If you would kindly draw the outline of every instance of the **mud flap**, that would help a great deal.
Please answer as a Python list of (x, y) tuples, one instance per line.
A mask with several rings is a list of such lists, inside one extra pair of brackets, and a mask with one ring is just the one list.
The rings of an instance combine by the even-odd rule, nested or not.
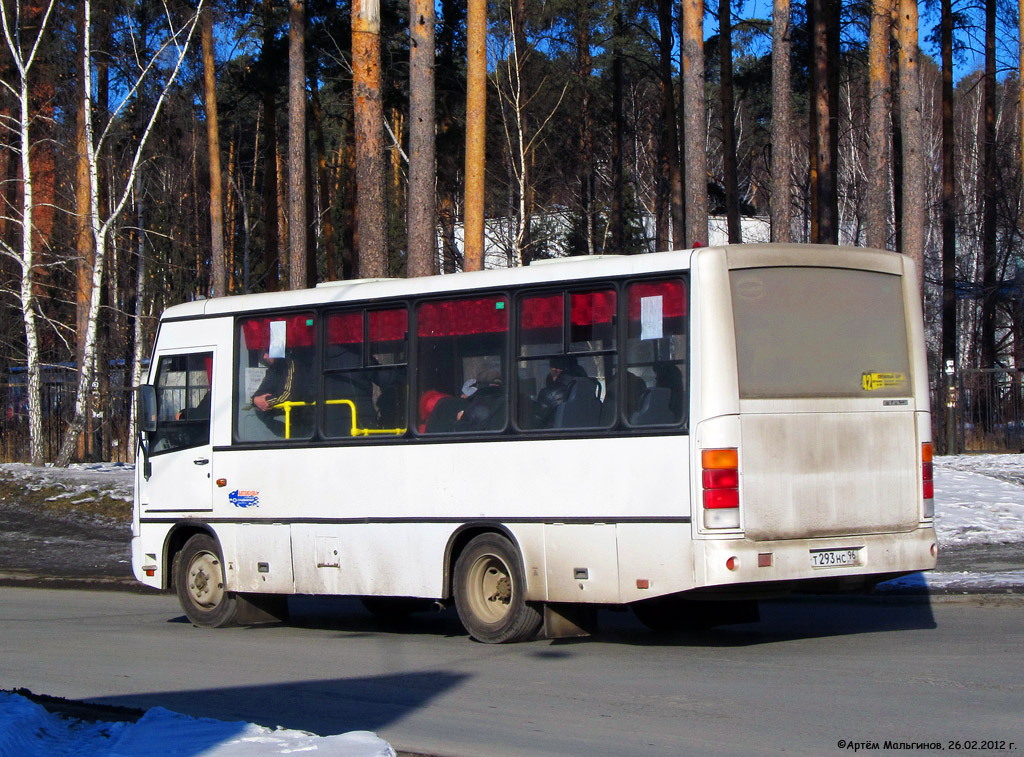
[(234, 595), (237, 607), (236, 624), (241, 625), (255, 625), (287, 621), (289, 613), (287, 595), (267, 594), (239, 594)]
[(545, 603), (543, 625), (541, 636), (548, 639), (580, 637), (592, 635), (597, 632), (598, 625), (596, 607), (592, 605), (571, 603)]

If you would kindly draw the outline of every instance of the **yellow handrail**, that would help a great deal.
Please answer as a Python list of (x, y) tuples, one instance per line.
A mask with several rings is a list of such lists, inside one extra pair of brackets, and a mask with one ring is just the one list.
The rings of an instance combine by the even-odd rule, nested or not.
[[(406, 428), (381, 429), (359, 428), (357, 422), (357, 409), (354, 401), (347, 399), (326, 400), (326, 405), (335, 405), (344, 404), (350, 406), (352, 421), (350, 436), (387, 435), (401, 435), (406, 432)], [(290, 440), (290, 421), (291, 409), (294, 407), (315, 406), (316, 402), (288, 401), (275, 406), (285, 409), (285, 438)]]

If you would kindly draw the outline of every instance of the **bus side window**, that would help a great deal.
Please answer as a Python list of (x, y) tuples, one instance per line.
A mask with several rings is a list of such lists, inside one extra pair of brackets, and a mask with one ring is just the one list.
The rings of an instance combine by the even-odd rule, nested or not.
[(151, 452), (155, 454), (208, 444), (210, 439), (212, 352), (160, 357), (156, 382), (157, 408), (157, 429), (151, 438)]
[(332, 313), (327, 316), (324, 358), (324, 404), (322, 430), (324, 436), (334, 438), (368, 438), (372, 436), (405, 434), (406, 426), (406, 403), (408, 391), (407, 348), (408, 315), (405, 307), (386, 310)]
[(508, 389), (504, 364), (509, 329), (508, 300), (501, 295), (422, 303), (418, 308), (418, 353), (419, 429), (422, 434), (496, 432), (506, 429), (508, 413)]
[(687, 355), (686, 291), (682, 280), (666, 280), (637, 282), (629, 286), (627, 292), (628, 319), (626, 353), (627, 373), (625, 416), (628, 423), (633, 426), (677, 425), (684, 420), (688, 401), (688, 391), (686, 383)]
[(315, 315), (311, 313), (288, 313), (243, 319), (238, 322), (239, 360), (236, 376), (235, 398), (236, 406), (236, 438), (243, 442), (307, 439), (312, 436), (315, 405)]
[(596, 290), (528, 296), (520, 300), (519, 361), (519, 427), (528, 430), (590, 428), (608, 427), (614, 422), (616, 400), (612, 380), (616, 371), (615, 289), (603, 288)]

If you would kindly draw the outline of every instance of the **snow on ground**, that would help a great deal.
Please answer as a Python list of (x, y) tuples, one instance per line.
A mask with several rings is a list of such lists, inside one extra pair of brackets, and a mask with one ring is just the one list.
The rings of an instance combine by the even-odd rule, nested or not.
[(1020, 454), (938, 457), (935, 460), (935, 482), (936, 526), (940, 544), (946, 546), (993, 543), (1024, 542), (1024, 455)]
[[(389, 744), (368, 731), (321, 737), (301, 732), (188, 717), (159, 708), (150, 709), (137, 723), (91, 723), (58, 717), (19, 695), (0, 692), (0, 755), (136, 755), (145, 754), (233, 756), (317, 752), (346, 757), (392, 757), (396, 754)], [(935, 461), (936, 528), (941, 548), (952, 549), (1011, 544), (1024, 546), (1024, 454), (937, 457)], [(129, 501), (132, 497), (132, 467), (121, 464), (78, 464), (66, 470), (3, 463), (0, 470), (24, 480), (27, 487), (34, 488), (57, 482), (83, 496), (98, 490)], [(879, 589), (896, 590), (926, 586), (934, 591), (1003, 591), (1024, 585), (1024, 569), (988, 572), (964, 572), (919, 574), (885, 584)]]
[(22, 757), (47, 757), (64, 754), (85, 757), (108, 757), (145, 755), (227, 757), (243, 757), (297, 753), (317, 753), (340, 757), (395, 757), (395, 752), (389, 744), (371, 732), (361, 731), (322, 737), (300, 731), (268, 728), (247, 723), (193, 718), (158, 707), (150, 709), (136, 722), (88, 722), (60, 717), (18, 694), (0, 692), (0, 755), (18, 755)]
[(2, 463), (0, 467), (0, 471), (24, 481), (26, 487), (32, 490), (58, 483), (69, 490), (68, 498), (73, 499), (86, 493), (98, 491), (106, 494), (112, 498), (131, 502), (133, 498), (133, 483), (134, 465), (122, 463), (96, 463), (74, 464), (65, 469), (51, 467), (35, 467), (22, 463)]

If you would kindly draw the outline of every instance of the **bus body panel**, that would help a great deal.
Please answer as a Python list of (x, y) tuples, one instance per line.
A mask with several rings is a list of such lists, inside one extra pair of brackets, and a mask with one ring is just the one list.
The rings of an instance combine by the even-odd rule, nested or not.
[(740, 445), (743, 455), (740, 498), (746, 537), (757, 540), (767, 540), (913, 530), (920, 521), (919, 491), (920, 457), (914, 414), (909, 412), (741, 414)]

